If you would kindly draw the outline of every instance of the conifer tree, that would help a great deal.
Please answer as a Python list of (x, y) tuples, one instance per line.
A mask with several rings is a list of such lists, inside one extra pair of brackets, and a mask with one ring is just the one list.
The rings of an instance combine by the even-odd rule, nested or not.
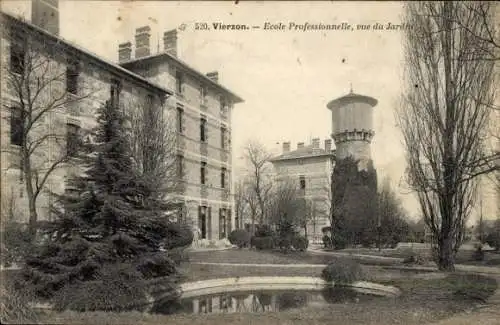
[[(176, 270), (174, 263), (167, 252), (162, 252), (161, 247), (171, 233), (170, 224), (164, 214), (168, 206), (151, 194), (155, 190), (137, 171), (133, 164), (122, 112), (108, 101), (99, 113), (96, 131), (96, 144), (87, 146), (87, 154), (82, 154), (83, 174), (70, 179), (69, 184), (74, 190), (58, 197), (59, 204), (53, 209), (57, 216), (56, 220), (48, 231), (49, 239), (36, 254), (26, 260), (25, 277), (33, 283), (39, 296), (45, 298), (54, 298), (60, 309), (68, 308), (80, 310), (117, 310), (127, 308), (123, 305), (145, 300), (146, 286), (159, 277), (166, 286), (155, 286), (159, 290), (172, 290), (175, 286), (164, 277), (175, 278)], [(106, 296), (99, 303), (92, 293)], [(87, 300), (72, 296), (78, 295), (88, 296)]]

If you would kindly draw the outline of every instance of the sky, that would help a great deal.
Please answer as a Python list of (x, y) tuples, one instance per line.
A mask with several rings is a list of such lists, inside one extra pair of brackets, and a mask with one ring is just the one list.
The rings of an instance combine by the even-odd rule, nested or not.
[[(119, 42), (134, 41), (135, 28), (148, 25), (152, 28), (152, 51), (165, 31), (184, 26), (183, 30), (178, 30), (178, 57), (201, 72), (219, 71), (219, 82), (243, 98), (246, 102), (235, 105), (232, 123), (233, 159), (236, 171), (243, 164), (243, 147), (249, 140), (257, 140), (278, 154), (283, 141), (290, 141), (295, 149), (298, 142), (307, 142), (318, 136), (322, 143), (331, 133), (331, 114), (325, 105), (331, 100), (347, 94), (352, 86), (354, 92), (376, 98), (378, 102), (373, 114), (375, 135), (372, 145), (372, 154), (380, 183), (388, 176), (410, 215), (418, 215), (418, 205), (414, 197), (399, 185), (404, 174), (405, 164), (401, 133), (396, 126), (394, 115), (401, 89), (402, 61), (401, 32), (394, 30), (356, 30), (356, 24), (401, 24), (402, 2), (261, 2), (201, 2), (147, 1), (60, 1), (60, 30), (61, 36), (107, 59), (117, 61)], [(317, 23), (332, 24), (346, 23), (355, 26), (353, 31), (331, 31), (250, 30), (246, 31), (214, 30), (211, 23), (263, 25), (267, 22), (289, 24)], [(19, 0), (1, 0), (2, 10), (27, 17), (30, 15), (30, 2)], [(494, 196), (490, 192), (483, 194), (483, 210), (494, 212)], [(208, 23), (212, 30), (195, 30), (195, 23)]]

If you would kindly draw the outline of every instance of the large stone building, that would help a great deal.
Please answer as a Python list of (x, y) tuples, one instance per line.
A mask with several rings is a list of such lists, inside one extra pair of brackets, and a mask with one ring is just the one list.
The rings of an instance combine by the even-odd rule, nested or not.
[(226, 238), (232, 227), (232, 184), (231, 113), (234, 104), (242, 102), (242, 99), (218, 83), (218, 72), (212, 72), (205, 75), (190, 67), (177, 57), (177, 35), (176, 30), (164, 32), (164, 52), (151, 54), (150, 47), (150, 28), (146, 26), (136, 30), (135, 58), (131, 57), (131, 42), (121, 44), (119, 50), (120, 66), (136, 73), (153, 82), (174, 90), (174, 95), (167, 100), (168, 109), (175, 110), (178, 147), (177, 158), (181, 185), (177, 197), (184, 202), (183, 219), (198, 227), (202, 238), (212, 240)]
[[(61, 155), (71, 149), (74, 141), (91, 141), (86, 132), (96, 125), (95, 111), (108, 100), (112, 100), (124, 109), (132, 109), (127, 103), (145, 103), (176, 116), (177, 171), (181, 186), (175, 196), (185, 205), (180, 219), (200, 229), (203, 237), (209, 239), (225, 238), (232, 227), (231, 162), (231, 111), (234, 104), (243, 100), (218, 83), (218, 73), (202, 74), (176, 57), (176, 31), (165, 32), (165, 47), (163, 52), (151, 55), (149, 45), (150, 27), (138, 28), (135, 37), (135, 57), (132, 57), (132, 44), (121, 44), (119, 51), (119, 63), (111, 62), (65, 40), (59, 36), (59, 14), (56, 0), (33, 0), (32, 5), (32, 21), (28, 22), (5, 13), (1, 14), (2, 29), (1, 56), (1, 149), (2, 209), (8, 196), (18, 210), (17, 214), (27, 220), (30, 204), (27, 199), (25, 182), (20, 173), (20, 143), (25, 139), (33, 145), (33, 161), (40, 179)], [(61, 192), (67, 190), (65, 181), (70, 174), (78, 171), (78, 163), (73, 160), (59, 165), (40, 190), (40, 196), (36, 203), (39, 219), (51, 219), (49, 207), (53, 200), (49, 192)], [(19, 133), (22, 113), (18, 108), (23, 97), (30, 98), (30, 107), (42, 110), (52, 105), (48, 113), (40, 115), (28, 137)], [(20, 80), (29, 80), (31, 85), (45, 85), (36, 97), (31, 93), (19, 94), (14, 84)]]
[(335, 153), (332, 149), (332, 140), (327, 138), (324, 142), (324, 148), (320, 147), (320, 138), (313, 138), (311, 144), (306, 145), (302, 142), (297, 144), (296, 150), (291, 150), (290, 146), (290, 142), (283, 143), (283, 150), (282, 154), (270, 160), (274, 167), (277, 182), (278, 181), (290, 180), (295, 183), (300, 190), (302, 196), (306, 199), (308, 211), (308, 217), (307, 234), (310, 241), (317, 242), (321, 241), (322, 237), (322, 233), (321, 228), (330, 225), (331, 185), (330, 179), (334, 164)]

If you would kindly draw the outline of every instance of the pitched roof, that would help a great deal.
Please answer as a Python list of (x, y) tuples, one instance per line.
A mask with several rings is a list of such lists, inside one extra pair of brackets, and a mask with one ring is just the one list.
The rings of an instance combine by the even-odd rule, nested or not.
[(89, 51), (59, 36), (54, 35), (43, 29), (26, 21), (15, 17), (10, 14), (4, 12), (0, 12), (2, 20), (5, 19), (14, 24), (27, 28), (30, 32), (35, 33), (42, 37), (69, 49), (75, 50), (89, 59), (95, 62), (117, 74), (127, 77), (133, 81), (138, 82), (155, 90), (170, 95), (174, 92), (148, 80), (143, 77), (128, 70)]
[(299, 159), (325, 156), (329, 156), (334, 157), (335, 155), (335, 150), (328, 152), (321, 148), (315, 148), (311, 145), (284, 153), (269, 160), (272, 161), (270, 162), (285, 160)]

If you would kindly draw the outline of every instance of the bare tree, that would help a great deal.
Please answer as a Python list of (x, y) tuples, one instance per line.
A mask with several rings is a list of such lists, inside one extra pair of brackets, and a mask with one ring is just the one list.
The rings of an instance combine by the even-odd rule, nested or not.
[(138, 99), (131, 99), (127, 105), (127, 112), (129, 113), (130, 129), (130, 141), (132, 149), (132, 156), (139, 172), (152, 186), (151, 187), (156, 193), (152, 194), (155, 198), (174, 203), (174, 195), (177, 191), (183, 171), (182, 160), (177, 156), (175, 120), (172, 115), (172, 111), (167, 111), (162, 100), (159, 100), (149, 96), (142, 100)]
[(235, 215), (236, 224), (235, 225), (236, 229), (243, 228), (244, 226), (244, 222), (243, 224), (244, 219), (247, 209), (247, 203), (245, 199), (245, 187), (244, 182), (240, 180), (236, 182), (234, 193)]
[[(11, 27), (10, 37), (11, 45), (10, 66), (6, 66), (2, 72), (7, 85), (7, 98), (11, 97), (11, 101), (3, 101), (4, 110), (8, 112), (11, 129), (11, 146), (4, 149), (11, 158), (12, 165), (7, 167), (20, 169), (20, 180), (25, 186), (29, 211), (29, 227), (31, 236), (36, 233), (38, 216), (37, 207), (37, 201), (44, 190), (51, 175), (58, 169), (73, 162), (73, 157), (76, 150), (74, 141), (66, 146), (69, 129), (63, 116), (70, 111), (77, 111), (83, 100), (90, 96), (91, 92), (82, 79), (78, 78), (79, 64), (75, 54), (69, 53), (56, 42), (48, 43), (20, 25)], [(79, 137), (75, 135), (74, 140)]]
[(254, 141), (250, 141), (245, 148), (245, 157), (249, 166), (249, 183), (257, 201), (258, 205), (259, 221), (262, 224), (267, 221), (266, 210), (266, 200), (271, 190), (272, 184), (269, 179), (269, 160), (272, 155), (265, 149), (263, 145)]
[(493, 102), (493, 61), (479, 59), (492, 46), (473, 35), (487, 36), (487, 32), (473, 9), (475, 4), (448, 1), (444, 2), (414, 2), (405, 4), (405, 18), (409, 28), (404, 36), (406, 77), (401, 106), (396, 115), (403, 134), (408, 166), (408, 183), (417, 194), (425, 221), (432, 232), (436, 262), (441, 270), (454, 270), (454, 257), (464, 238), (465, 223), (475, 199), (476, 191), (476, 177), (492, 170), (491, 161), (496, 161), (498, 157), (486, 155), (484, 149), (487, 125)]
[(295, 182), (289, 179), (281, 179), (272, 192), (270, 199), (271, 204), (269, 204), (270, 208), (269, 210), (270, 218), (273, 224), (277, 225), (281, 236), (287, 235), (295, 229), (304, 225), (306, 213), (306, 202)]

